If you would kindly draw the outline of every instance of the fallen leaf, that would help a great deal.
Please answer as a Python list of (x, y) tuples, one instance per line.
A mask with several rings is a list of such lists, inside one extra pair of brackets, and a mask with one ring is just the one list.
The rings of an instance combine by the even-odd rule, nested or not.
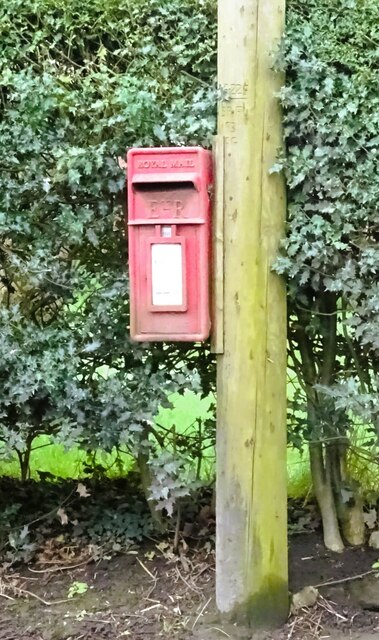
[(315, 587), (311, 586), (307, 586), (300, 591), (292, 595), (291, 604), (291, 608), (290, 610), (292, 615), (297, 615), (304, 608), (308, 608), (313, 607), (316, 603), (319, 595), (318, 591)]
[(90, 496), (91, 494), (87, 489), (85, 485), (81, 483), (78, 483), (78, 485), (76, 491), (79, 495), (81, 497), (85, 498)]
[(375, 526), (377, 521), (377, 513), (376, 509), (370, 509), (368, 513), (364, 513), (363, 517), (365, 523), (369, 529), (374, 529)]
[(68, 517), (65, 511), (61, 506), (57, 511), (57, 516), (60, 518), (62, 526), (63, 525), (67, 525), (68, 523)]

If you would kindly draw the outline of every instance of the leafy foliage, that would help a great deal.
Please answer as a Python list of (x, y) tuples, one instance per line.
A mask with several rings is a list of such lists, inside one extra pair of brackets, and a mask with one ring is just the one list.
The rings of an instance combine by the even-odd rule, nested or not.
[[(26, 479), (32, 440), (43, 432), (68, 445), (78, 442), (86, 449), (121, 447), (136, 457), (145, 485), (159, 507), (172, 510), (174, 501), (191, 488), (189, 457), (201, 462), (202, 450), (214, 438), (214, 424), (205, 425), (206, 433), (179, 438), (175, 431), (153, 426), (151, 419), (170, 389), (200, 388), (207, 393), (214, 385), (213, 361), (205, 349), (183, 345), (131, 345), (128, 338), (127, 249), (124, 236), (124, 188), (123, 157), (127, 148), (138, 145), (199, 144), (209, 146), (215, 126), (216, 20), (214, 0), (127, 1), (73, 0), (10, 0), (0, 8), (0, 332), (1, 363), (0, 434), (2, 456), (16, 450)], [(300, 444), (303, 436), (312, 442), (346, 438), (357, 418), (378, 428), (379, 289), (377, 279), (378, 249), (378, 43), (379, 8), (375, 0), (288, 0), (287, 35), (283, 42), (281, 58), (288, 80), (281, 93), (285, 116), (286, 153), (272, 170), (285, 170), (288, 183), (288, 235), (275, 268), (289, 279), (290, 363), (299, 379), (290, 410), (291, 440)]]
[(287, 144), (287, 154), (282, 163), (287, 176), (289, 191), (289, 219), (285, 255), (278, 260), (277, 269), (289, 277), (289, 290), (292, 303), (290, 325), (294, 351), (302, 340), (299, 335), (303, 330), (316, 367), (312, 374), (303, 357), (301, 376), (305, 382), (313, 377), (315, 382), (323, 386), (339, 384), (331, 396), (345, 399), (336, 405), (345, 413), (348, 406), (374, 424), (378, 416), (375, 398), (378, 385), (379, 322), (378, 271), (379, 257), (378, 240), (379, 222), (377, 201), (379, 193), (378, 152), (379, 97), (377, 89), (379, 78), (379, 35), (378, 31), (379, 5), (373, 0), (316, 0), (311, 1), (293, 0), (289, 7), (287, 35), (283, 45), (283, 55), (287, 76), (287, 86), (280, 92), (285, 111), (285, 133)]
[[(23, 561), (27, 562), (37, 556), (40, 562), (48, 562), (58, 549), (78, 549), (84, 545), (93, 547), (95, 554), (102, 550), (110, 553), (128, 549), (131, 540), (139, 540), (153, 532), (153, 522), (141, 489), (138, 475), (132, 472), (127, 478), (114, 481), (88, 479), (85, 486), (69, 480), (60, 482), (44, 481), (29, 481), (22, 483), (13, 479), (3, 478), (0, 483), (0, 501), (2, 508), (0, 522), (0, 553), (2, 560), (11, 563)], [(74, 564), (78, 561), (75, 556), (66, 558), (69, 564)], [(13, 496), (13, 504), (9, 504), (9, 494)]]
[(287, 275), (289, 286), (289, 325), (290, 365), (295, 370), (300, 386), (294, 395), (290, 413), (293, 442), (299, 442), (299, 434), (309, 440), (313, 483), (324, 521), (330, 523), (324, 529), (325, 543), (332, 549), (339, 550), (343, 547), (337, 524), (337, 517), (346, 540), (352, 544), (360, 544), (365, 536), (360, 495), (348, 475), (346, 462), (350, 436), (358, 422), (378, 431), (378, 403), (379, 307), (377, 270), (379, 262), (378, 172), (379, 74), (378, 58), (379, 54), (379, 4), (374, 0), (290, 0), (286, 36), (283, 42), (282, 57), (288, 84), (281, 90), (287, 153), (273, 170), (285, 169), (289, 197), (287, 238), (283, 245), (283, 254), (276, 263), (277, 272)]
[(101, 2), (97, 0), (10, 0), (0, 8), (0, 333), (2, 395), (0, 399), (0, 435), (2, 456), (18, 451), (23, 475), (26, 479), (32, 440), (43, 431), (69, 446), (77, 441), (88, 450), (121, 446), (137, 458), (141, 451), (151, 453), (149, 425), (153, 415), (170, 390), (197, 386), (201, 371), (205, 390), (212, 382), (212, 362), (204, 349), (158, 345), (131, 345), (128, 336), (128, 283), (126, 271), (127, 250), (124, 235), (124, 173), (121, 160), (130, 146), (193, 143), (209, 146), (215, 123), (215, 7), (211, 0), (171, 0), (168, 4), (153, 0)]

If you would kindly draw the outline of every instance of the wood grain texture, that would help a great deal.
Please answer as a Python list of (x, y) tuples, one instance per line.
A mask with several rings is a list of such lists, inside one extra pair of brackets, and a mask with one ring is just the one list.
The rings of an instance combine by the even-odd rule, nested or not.
[(270, 270), (284, 232), (286, 204), (283, 177), (270, 172), (282, 143), (281, 114), (276, 94), (284, 79), (272, 70), (274, 54), (284, 29), (285, 0), (219, 0), (219, 67), (218, 78), (221, 96), (218, 119), (218, 132), (225, 140), (224, 174), (224, 353), (218, 356), (216, 597), (220, 612), (256, 627), (273, 627), (285, 621), (288, 610), (286, 477), (286, 295), (284, 282)]
[(214, 136), (213, 149), (215, 184), (212, 229), (212, 301), (211, 309), (212, 321), (211, 346), (211, 352), (215, 354), (222, 354), (224, 349), (224, 326), (223, 322), (224, 314), (224, 206), (225, 202), (224, 195), (224, 174), (225, 144), (223, 136)]

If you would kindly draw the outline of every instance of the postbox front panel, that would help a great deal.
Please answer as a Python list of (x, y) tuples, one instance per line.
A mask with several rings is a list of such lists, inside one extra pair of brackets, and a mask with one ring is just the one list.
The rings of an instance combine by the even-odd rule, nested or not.
[(128, 208), (131, 326), (131, 337), (140, 341), (194, 341), (207, 339), (210, 331), (209, 297), (210, 209), (208, 191), (211, 179), (211, 154), (199, 148), (170, 149), (135, 149), (128, 153)]

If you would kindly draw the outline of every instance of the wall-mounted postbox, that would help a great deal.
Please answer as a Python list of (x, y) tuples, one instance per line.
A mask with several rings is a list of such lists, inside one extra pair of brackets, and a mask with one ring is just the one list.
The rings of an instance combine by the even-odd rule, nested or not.
[(158, 148), (131, 149), (127, 155), (128, 177), (128, 228), (129, 250), (131, 337), (138, 341), (199, 341), (207, 339), (210, 332), (209, 288), (210, 272), (210, 203), (209, 192), (212, 179), (212, 161), (210, 152), (198, 147)]

